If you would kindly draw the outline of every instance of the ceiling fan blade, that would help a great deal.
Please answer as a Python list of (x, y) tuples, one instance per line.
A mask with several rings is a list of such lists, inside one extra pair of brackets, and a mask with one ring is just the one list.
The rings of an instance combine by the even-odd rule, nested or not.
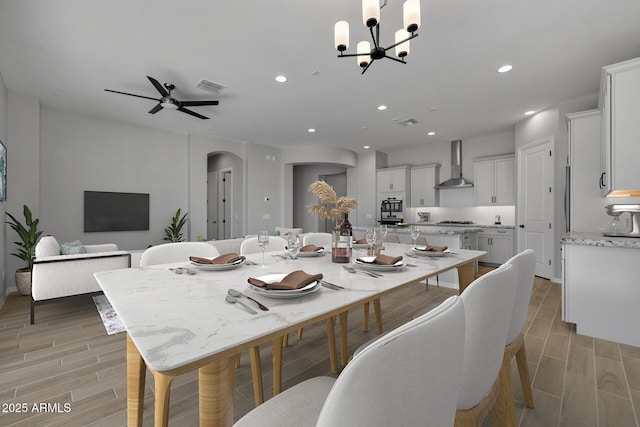
[(156, 106), (151, 109), (148, 113), (150, 114), (154, 114), (163, 109), (163, 107), (159, 102)]
[(213, 105), (218, 105), (220, 101), (214, 100), (216, 101), (210, 100), (212, 101), (181, 101), (181, 105), (186, 106), (194, 106)]
[(156, 101), (160, 101), (160, 99), (134, 94), (117, 91), (114, 90), (104, 89), (105, 91), (110, 92), (126, 95), (131, 96), (148, 99)]
[(184, 108), (181, 106), (177, 109), (180, 111), (198, 118), (205, 120), (209, 119), (209, 118), (199, 114), (195, 112), (188, 109)]
[(159, 93), (164, 97), (169, 96), (169, 94), (162, 84), (161, 84), (155, 79), (153, 77), (147, 76), (147, 77)]

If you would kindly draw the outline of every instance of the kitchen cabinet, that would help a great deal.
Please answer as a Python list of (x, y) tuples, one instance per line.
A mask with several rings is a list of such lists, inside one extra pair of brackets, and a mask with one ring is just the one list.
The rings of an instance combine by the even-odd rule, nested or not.
[(512, 257), (514, 254), (514, 250), (513, 229), (485, 228), (477, 235), (478, 245), (478, 250), (487, 252), (487, 254), (478, 260), (481, 262), (493, 264), (502, 264)]
[(640, 322), (640, 311), (637, 306), (640, 299), (640, 290), (637, 279), (640, 275), (640, 248), (593, 246), (574, 244), (563, 244), (562, 249), (563, 282), (562, 291), (562, 320), (576, 324), (576, 333), (635, 346), (640, 346), (640, 334), (637, 329)]
[(638, 174), (638, 158), (640, 158), (640, 144), (638, 144), (638, 135), (640, 135), (640, 79), (640, 58), (635, 59), (603, 68), (599, 106), (602, 111), (602, 136), (600, 188), (603, 196), (619, 197), (624, 196), (640, 196), (640, 174)]
[(401, 167), (396, 167), (392, 168), (380, 169), (377, 172), (377, 192), (406, 192), (408, 189), (408, 183), (410, 180), (409, 169), (406, 165)]
[(515, 162), (514, 155), (510, 155), (479, 158), (474, 160), (474, 191), (477, 206), (498, 205), (513, 205), (515, 201)]
[(439, 182), (439, 164), (427, 165), (412, 167), (410, 173), (411, 195), (411, 207), (435, 207), (439, 206), (439, 190), (434, 188)]

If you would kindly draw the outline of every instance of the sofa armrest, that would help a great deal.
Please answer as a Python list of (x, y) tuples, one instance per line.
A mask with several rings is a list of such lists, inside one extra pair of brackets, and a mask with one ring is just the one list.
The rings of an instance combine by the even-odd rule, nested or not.
[(34, 262), (32, 273), (32, 299), (36, 301), (100, 291), (101, 290), (94, 276), (95, 272), (127, 268), (130, 268), (130, 254), (125, 251), (111, 251), (113, 252), (90, 253), (71, 255), (57, 255), (37, 258)]

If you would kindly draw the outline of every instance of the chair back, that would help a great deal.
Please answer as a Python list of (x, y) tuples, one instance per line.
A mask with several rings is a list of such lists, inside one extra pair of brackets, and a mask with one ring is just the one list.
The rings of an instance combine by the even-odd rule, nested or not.
[(399, 236), (394, 234), (389, 234), (384, 238), (384, 242), (391, 243), (401, 243)]
[[(240, 255), (245, 255), (255, 253), (261, 253), (262, 251), (258, 244), (258, 237), (250, 237), (243, 240), (240, 246)], [(269, 252), (272, 251), (284, 251), (287, 245), (287, 240), (281, 237), (277, 236), (269, 236), (269, 243), (265, 251)]]
[(460, 296), (452, 296), (432, 311), (392, 331), (370, 344), (347, 365), (335, 382), (324, 403), (316, 425), (321, 427), (352, 426), (381, 426), (406, 425), (453, 426), (457, 399), (461, 384), (460, 380), (464, 347), (465, 314)]
[(423, 246), (427, 246), (428, 244), (426, 237), (422, 236), (420, 236), (416, 238), (415, 243), (417, 245)]
[(207, 242), (178, 242), (174, 243), (168, 243), (150, 247), (141, 254), (140, 265), (142, 267), (161, 264), (189, 261), (189, 256), (208, 257), (215, 257), (220, 255), (219, 250)]
[(464, 358), (462, 378), (462, 385), (457, 410), (463, 410), (470, 409), (479, 403), (491, 389), (498, 375), (502, 362), (507, 332), (510, 324), (515, 292), (513, 284), (515, 280), (515, 271), (511, 265), (505, 264), (499, 268), (488, 273), (475, 280), (462, 292), (461, 297), (464, 303), (466, 324)]
[(330, 233), (316, 232), (318, 233), (308, 233), (304, 235), (303, 240), (303, 245), (311, 245), (311, 244), (319, 246), (323, 246), (326, 250), (330, 250), (332, 243), (332, 234)]
[(532, 249), (528, 249), (509, 259), (506, 263), (514, 267), (516, 276), (515, 283), (515, 296), (510, 326), (507, 336), (506, 344), (508, 345), (516, 339), (522, 331), (524, 326), (535, 275), (535, 264), (536, 262), (535, 253)]

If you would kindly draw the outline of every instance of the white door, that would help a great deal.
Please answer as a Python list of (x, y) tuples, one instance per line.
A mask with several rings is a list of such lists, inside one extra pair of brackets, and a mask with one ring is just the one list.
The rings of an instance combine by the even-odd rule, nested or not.
[(546, 278), (551, 278), (553, 271), (553, 227), (552, 222), (554, 209), (553, 196), (554, 169), (553, 164), (553, 138), (545, 138), (545, 139), (528, 144), (518, 149), (518, 201), (517, 210), (518, 252), (531, 248), (536, 252), (536, 266), (535, 275)]
[(232, 200), (231, 196), (232, 192), (232, 173), (231, 169), (219, 170), (218, 203), (218, 239), (226, 239), (231, 238), (232, 208)]
[(218, 175), (217, 171), (208, 173), (207, 184), (207, 239), (209, 240), (218, 239), (218, 231), (217, 227), (218, 215)]

